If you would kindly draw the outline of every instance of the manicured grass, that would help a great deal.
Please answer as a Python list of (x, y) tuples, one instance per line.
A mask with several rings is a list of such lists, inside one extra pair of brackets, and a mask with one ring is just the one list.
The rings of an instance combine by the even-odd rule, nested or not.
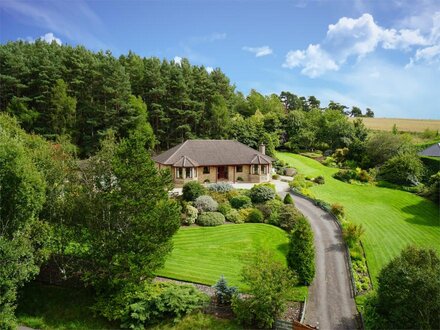
[(35, 329), (57, 329), (61, 330), (66, 329), (78, 330), (87, 329), (115, 329), (119, 327), (117, 323), (111, 323), (100, 317), (96, 317), (91, 309), (94, 302), (93, 294), (88, 289), (74, 288), (67, 288), (41, 284), (37, 283), (28, 283), (20, 292), (20, 297), (18, 303), (17, 315), (19, 323)]
[[(245, 290), (245, 286), (241, 282), (240, 274), (243, 266), (258, 250), (269, 250), (273, 252), (276, 259), (286, 264), (286, 259), (288, 239), (287, 234), (279, 228), (265, 224), (237, 224), (233, 225), (224, 225), (216, 227), (182, 227), (173, 238), (174, 248), (167, 260), (164, 268), (157, 275), (176, 279), (210, 285), (214, 285), (223, 274), (230, 284)], [(307, 291), (305, 287), (300, 287), (293, 293), (295, 300), (301, 300)]]
[(407, 192), (368, 185), (354, 185), (342, 182), (333, 178), (332, 174), (339, 170), (326, 167), (314, 160), (299, 155), (279, 152), (276, 156), (295, 167), (300, 173), (311, 176), (324, 175), (326, 184), (310, 188), (311, 192), (318, 198), (331, 203), (337, 202), (344, 205), (349, 220), (355, 223), (362, 223), (366, 230), (363, 239), (370, 271), (374, 281), (380, 270), (388, 261), (399, 253), (401, 249), (410, 244), (433, 248), (440, 252), (440, 218), (438, 205), (423, 198)]

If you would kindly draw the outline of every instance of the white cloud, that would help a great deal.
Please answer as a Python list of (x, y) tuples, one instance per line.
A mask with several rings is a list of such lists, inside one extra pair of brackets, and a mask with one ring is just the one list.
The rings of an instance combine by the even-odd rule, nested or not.
[[(357, 18), (353, 18), (341, 17), (336, 24), (330, 24), (325, 38), (321, 44), (310, 44), (306, 50), (292, 50), (287, 53), (285, 62), (283, 66), (289, 68), (298, 67), (302, 67), (302, 73), (313, 78), (330, 71), (338, 70), (346, 61), (352, 57), (360, 60), (368, 54), (372, 53), (379, 47), (386, 49), (393, 49), (409, 51), (416, 47), (427, 46), (432, 46), (433, 39), (437, 38), (437, 32), (432, 32), (429, 35), (424, 35), (417, 29), (386, 29), (375, 23), (373, 16), (367, 13)], [(434, 31), (438, 19), (438, 29), (440, 32), (440, 14), (434, 17), (433, 30)]]
[(286, 60), (283, 66), (288, 68), (299, 67), (303, 67), (301, 72), (306, 75), (312, 78), (316, 77), (322, 74), (327, 71), (337, 71), (339, 67), (331, 58), (326, 52), (321, 49), (320, 45), (310, 45), (305, 51), (303, 50), (290, 51), (286, 56)]
[(260, 57), (269, 55), (273, 53), (272, 49), (268, 46), (256, 47), (248, 47), (246, 46), (242, 48), (242, 49), (249, 52), (254, 53), (256, 57)]
[(182, 57), (178, 56), (175, 56), (174, 59), (173, 59), (176, 64), (180, 65), (182, 60)]
[(29, 36), (24, 39), (20, 38), (17, 40), (23, 40), (30, 43), (34, 43), (36, 39), (37, 40), (41, 40), (46, 42), (50, 44), (51, 43), (54, 41), (59, 45), (63, 44), (62, 43), (61, 39), (56, 37), (55, 36), (52, 32), (49, 32), (42, 36), (39, 36), (41, 37), (35, 39)]
[(54, 35), (51, 31), (50, 33), (46, 33), (45, 35), (40, 37), (39, 39), (43, 40), (48, 43), (52, 43), (54, 41), (59, 45), (61, 45), (62, 44), (61, 39), (58, 38), (54, 36)]
[(209, 74), (214, 71), (214, 68), (209, 66), (208, 67), (207, 65), (206, 70), (208, 73)]

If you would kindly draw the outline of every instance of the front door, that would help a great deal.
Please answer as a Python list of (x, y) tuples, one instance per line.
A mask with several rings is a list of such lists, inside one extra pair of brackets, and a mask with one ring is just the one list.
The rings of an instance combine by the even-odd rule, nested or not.
[(218, 166), (217, 168), (217, 172), (218, 180), (225, 179), (229, 178), (228, 177), (227, 167), (225, 166)]

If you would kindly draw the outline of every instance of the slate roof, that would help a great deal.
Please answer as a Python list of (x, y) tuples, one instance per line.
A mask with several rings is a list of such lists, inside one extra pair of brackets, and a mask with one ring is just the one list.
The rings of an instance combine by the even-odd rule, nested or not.
[(165, 165), (171, 165), (175, 167), (189, 167), (223, 165), (267, 164), (269, 165), (274, 159), (264, 154), (237, 141), (231, 140), (188, 140), (154, 157), (153, 160), (158, 163)]
[(420, 156), (427, 156), (436, 157), (440, 157), (440, 143), (437, 143), (433, 145), (420, 152), (419, 153)]

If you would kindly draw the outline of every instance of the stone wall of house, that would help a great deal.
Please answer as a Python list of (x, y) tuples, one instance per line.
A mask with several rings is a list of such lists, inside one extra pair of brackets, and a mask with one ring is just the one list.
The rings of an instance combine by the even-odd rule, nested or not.
[[(251, 165), (242, 165), (242, 172), (237, 172), (237, 166), (227, 166), (228, 178), (225, 182), (231, 182), (258, 183), (270, 181), (271, 177), (272, 166), (270, 164), (266, 174), (261, 173), (261, 165), (259, 165), (260, 174), (251, 174)], [(168, 168), (171, 172), (174, 182), (176, 186), (180, 187), (187, 182), (194, 180), (198, 180), (201, 184), (207, 182), (213, 183), (217, 182), (217, 171), (218, 171), (216, 166), (209, 166), (209, 173), (203, 173), (203, 166), (197, 168), (197, 177), (181, 179), (177, 179), (175, 170), (172, 166), (157, 164), (156, 162), (156, 167), (159, 169), (163, 169)], [(243, 180), (239, 180), (240, 177)]]

